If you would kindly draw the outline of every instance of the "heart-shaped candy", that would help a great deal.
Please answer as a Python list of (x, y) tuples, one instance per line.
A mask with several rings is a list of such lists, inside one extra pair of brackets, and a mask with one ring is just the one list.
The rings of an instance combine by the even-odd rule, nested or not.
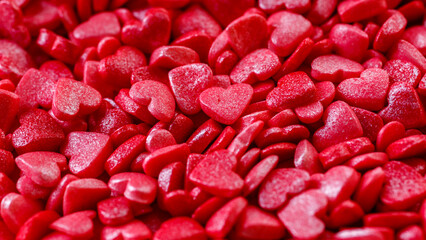
[(124, 44), (136, 47), (142, 51), (146, 53), (152, 53), (155, 49), (159, 47), (167, 44), (170, 38), (171, 30), (171, 22), (170, 17), (168, 13), (165, 9), (159, 8), (150, 8), (145, 14), (145, 16), (142, 21), (133, 20), (126, 23), (123, 27), (121, 35), (121, 39)]
[(387, 91), (389, 86), (389, 77), (386, 71), (378, 68), (371, 68), (362, 72), (360, 78), (353, 78), (347, 79), (341, 82), (338, 86), (336, 90), (336, 97), (340, 99), (353, 106), (361, 108), (372, 111), (376, 111), (381, 110), (384, 106), (386, 98)]
[(29, 109), (37, 107), (39, 105), (45, 108), (51, 108), (53, 96), (55, 89), (55, 82), (53, 78), (47, 74), (40, 71), (32, 68), (27, 71), (21, 79), (18, 84), (15, 92), (20, 98), (20, 111), (22, 112)]
[(246, 84), (235, 84), (225, 89), (218, 87), (213, 87), (208, 89), (204, 91), (200, 94), (200, 102), (202, 110), (210, 117), (215, 120), (221, 123), (230, 125), (234, 123), (242, 114), (249, 104), (251, 100), (253, 93), (253, 89), (250, 85)]
[(69, 163), (69, 168), (72, 173), (80, 177), (98, 177), (104, 170), (105, 161), (112, 152), (112, 144), (108, 135), (94, 132), (70, 132), (61, 148), (61, 153), (70, 158)]
[(53, 98), (52, 110), (56, 117), (62, 120), (70, 120), (78, 116), (83, 116), (91, 113), (98, 109), (101, 103), (102, 97), (100, 93), (95, 89), (81, 82), (71, 79), (67, 78), (63, 78), (58, 80)]
[(325, 228), (325, 224), (321, 221), (321, 217), (325, 216), (328, 201), (326, 196), (321, 191), (312, 189), (302, 193), (291, 199), (285, 207), (278, 212), (278, 217), (292, 236), (298, 239), (315, 239), (322, 234)]
[(298, 72), (290, 73), (281, 78), (278, 83), (278, 87), (275, 88), (267, 95), (266, 100), (268, 108), (271, 110), (279, 112), (286, 109), (291, 108), (301, 107), (313, 102), (315, 100), (316, 92), (316, 88), (314, 84), (310, 78), (306, 73), (300, 71)]
[(156, 118), (161, 121), (167, 122), (171, 121), (174, 115), (175, 111), (175, 101), (173, 96), (169, 88), (164, 84), (160, 82), (149, 80), (138, 82), (131, 87), (129, 92), (129, 96), (138, 104), (143, 105), (148, 107), (149, 112)]
[(62, 129), (58, 124), (46, 111), (39, 109), (33, 109), (21, 115), (19, 120), (22, 125), (14, 131), (12, 137), (12, 142), (14, 147), (19, 155), (26, 152), (41, 151), (56, 151), (65, 138), (64, 133)]
[(244, 182), (239, 175), (234, 172), (237, 162), (236, 156), (225, 150), (219, 150), (208, 155), (194, 168), (189, 177), (190, 181), (204, 190), (214, 195), (226, 197), (232, 197), (237, 195), (241, 192)]
[(318, 151), (321, 151), (328, 147), (347, 140), (363, 136), (363, 131), (362, 126), (356, 115), (349, 105), (342, 101), (336, 101), (328, 106), (324, 113), (323, 118), (325, 125), (319, 129), (314, 133), (312, 142)]
[(32, 181), (39, 185), (46, 187), (51, 187), (56, 186), (60, 179), (61, 175), (61, 171), (57, 163), (61, 164), (66, 165), (67, 163), (66, 157), (58, 153), (52, 152), (29, 152), (31, 153), (26, 153), (19, 156), (15, 159), (17, 165), (26, 176), (30, 177)]
[(170, 85), (172, 89), (176, 99), (177, 104), (183, 113), (191, 115), (198, 113), (201, 109), (199, 99), (199, 95), (206, 89), (214, 85), (213, 72), (207, 64), (199, 63), (194, 64), (190, 64), (175, 68), (169, 72)]
[(403, 82), (395, 82), (390, 88), (388, 95), (388, 101), (389, 105), (378, 113), (385, 123), (393, 121), (398, 121), (402, 123), (407, 129), (412, 128), (418, 128), (426, 125), (426, 116), (425, 109), (416, 91), (409, 83)]
[(15, 119), (15, 117), (19, 110), (19, 105), (20, 99), (18, 95), (12, 92), (6, 90), (0, 89), (0, 108), (3, 113), (2, 112), (2, 116), (0, 119), (0, 129), (4, 131), (3, 132), (7, 133), (12, 124)]
[(384, 165), (383, 169), (385, 173), (385, 180), (382, 191), (380, 195), (380, 199), (383, 204), (389, 208), (397, 211), (401, 210), (405, 210), (412, 206), (416, 204), (422, 202), (426, 195), (426, 181), (416, 170), (402, 162), (398, 161), (391, 161)]
[(50, 224), (50, 228), (64, 233), (72, 237), (79, 238), (89, 238), (93, 237), (93, 230), (94, 226), (93, 224), (93, 220), (96, 216), (96, 212), (91, 210), (82, 211), (69, 214), (58, 219)]
[[(270, 39), (268, 43), (268, 48), (275, 52), (278, 56), (283, 57), (290, 55), (297, 47), (300, 42), (304, 39), (310, 36), (313, 30), (312, 24), (305, 18), (301, 14), (294, 13), (287, 11), (281, 11), (271, 15), (268, 19), (268, 26), (272, 29), (272, 33)], [(286, 39), (286, 41), (282, 41), (282, 39)]]
[(70, 35), (71, 39), (72, 39), (79, 44), (85, 46), (96, 46), (103, 37), (110, 36), (114, 37), (119, 38), (121, 28), (117, 17), (114, 13), (110, 12), (104, 12), (95, 15), (91, 17), (88, 21), (82, 23), (75, 28)]

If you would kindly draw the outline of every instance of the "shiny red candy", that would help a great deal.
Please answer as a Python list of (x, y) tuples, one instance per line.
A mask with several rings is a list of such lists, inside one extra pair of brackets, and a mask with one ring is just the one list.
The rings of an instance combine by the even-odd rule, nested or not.
[(426, 240), (426, 1), (416, 0), (82, 0), (69, 1), (49, 0), (0, 0), (0, 240), (144, 240), (205, 240), (209, 239), (262, 240), (298, 239), (311, 240)]

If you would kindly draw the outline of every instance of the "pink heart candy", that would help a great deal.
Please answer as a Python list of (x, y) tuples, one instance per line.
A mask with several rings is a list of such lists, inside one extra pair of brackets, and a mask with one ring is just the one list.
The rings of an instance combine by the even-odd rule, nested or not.
[(251, 100), (253, 93), (253, 89), (250, 85), (246, 84), (235, 84), (225, 89), (218, 87), (213, 87), (208, 89), (204, 91), (200, 94), (200, 102), (202, 110), (209, 116), (213, 119), (221, 123), (226, 124), (233, 124), (242, 114), (249, 104)]

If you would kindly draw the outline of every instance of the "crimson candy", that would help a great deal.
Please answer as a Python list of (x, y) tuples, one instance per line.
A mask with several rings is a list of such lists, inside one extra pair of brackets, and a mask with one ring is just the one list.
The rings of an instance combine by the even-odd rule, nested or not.
[(426, 77), (424, 1), (380, 0), (197, 0), (80, 0), (65, 2), (54, 0), (0, 0), (0, 110), (3, 114), (0, 118), (0, 239), (30, 239), (57, 240), (92, 239), (115, 240), (154, 239), (200, 240), (209, 239), (273, 240), (278, 239), (370, 239), (374, 240), (421, 239), (425, 238), (426, 206)]

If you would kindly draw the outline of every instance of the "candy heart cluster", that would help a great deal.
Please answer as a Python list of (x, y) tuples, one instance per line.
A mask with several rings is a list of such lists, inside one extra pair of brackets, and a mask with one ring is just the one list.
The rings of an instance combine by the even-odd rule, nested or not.
[(47, 0), (0, 0), (0, 176), (0, 240), (137, 240), (141, 239), (168, 240), (234, 239), (239, 240), (317, 239), (426, 240), (426, 1), (416, 0), (81, 0), (69, 1)]

